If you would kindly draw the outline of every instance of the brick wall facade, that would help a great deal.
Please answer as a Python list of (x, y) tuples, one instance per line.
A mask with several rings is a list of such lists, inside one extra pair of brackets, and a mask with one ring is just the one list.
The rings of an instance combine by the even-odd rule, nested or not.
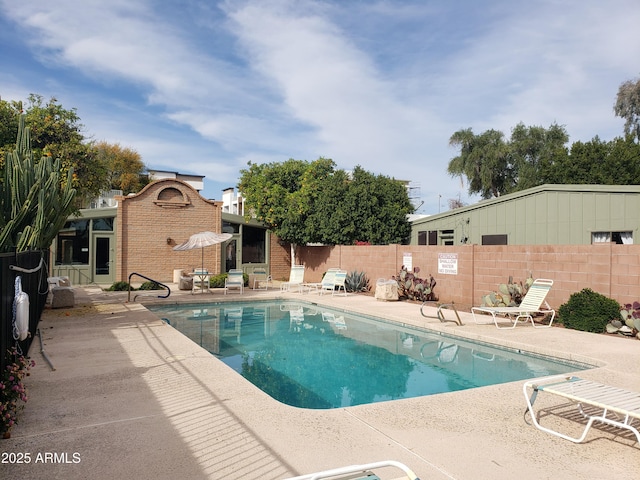
[(172, 281), (174, 268), (189, 271), (201, 266), (204, 253), (204, 265), (209, 271), (219, 273), (221, 268), (221, 246), (217, 245), (189, 251), (173, 251), (173, 247), (186, 241), (192, 234), (203, 231), (221, 232), (221, 210), (222, 202), (207, 200), (188, 184), (174, 179), (167, 179), (151, 183), (137, 194), (124, 197), (117, 197), (118, 207), (116, 220), (117, 224), (116, 281), (127, 281), (130, 274), (135, 272), (162, 282)]
[[(421, 269), (420, 276), (425, 277), (432, 273), (437, 282), (436, 292), (441, 301), (452, 301), (467, 306), (480, 304), (481, 296), (497, 289), (498, 284), (507, 282), (510, 274), (514, 281), (524, 281), (531, 271), (534, 278), (549, 278), (555, 281), (548, 298), (549, 304), (556, 308), (567, 301), (570, 295), (587, 287), (623, 303), (640, 300), (640, 245), (603, 244), (599, 245), (540, 245), (494, 246), (467, 245), (461, 246), (425, 246), (409, 245), (306, 247), (301, 249), (301, 258), (306, 267), (305, 281), (320, 281), (324, 272), (330, 267), (338, 267), (348, 271), (365, 271), (373, 290), (378, 278), (389, 278), (400, 270), (405, 254), (411, 254), (413, 266)], [(438, 257), (440, 253), (457, 254), (458, 273), (454, 274), (438, 274)]]

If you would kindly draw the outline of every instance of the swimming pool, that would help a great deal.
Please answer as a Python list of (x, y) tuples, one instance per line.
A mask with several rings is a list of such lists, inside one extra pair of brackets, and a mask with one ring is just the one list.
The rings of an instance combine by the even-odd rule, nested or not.
[(436, 333), (309, 303), (308, 302), (272, 301), (169, 305), (151, 305), (147, 307), (179, 331), (206, 349), (249, 381), (280, 402), (302, 408), (327, 409), (449, 392), (586, 369), (593, 366), (553, 359)]

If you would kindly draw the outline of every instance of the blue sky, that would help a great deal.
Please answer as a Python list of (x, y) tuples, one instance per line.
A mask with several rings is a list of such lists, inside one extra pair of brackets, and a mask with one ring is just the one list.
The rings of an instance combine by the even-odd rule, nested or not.
[(222, 188), (236, 185), (240, 171), (250, 161), (259, 163), (301, 159), (333, 158), (339, 168), (350, 169), (357, 165), (376, 173), (414, 182), (424, 203), (418, 213), (445, 211), (450, 197), (473, 203), (465, 185), (445, 172), (449, 162), (458, 152), (447, 144), (454, 131), (471, 127), (476, 134), (495, 127), (508, 137), (514, 125), (565, 125), (571, 141), (609, 140), (622, 134), (624, 122), (612, 113), (619, 84), (640, 77), (640, 3), (636, 0), (486, 0), (398, 0), (388, 1), (240, 0), (234, 1), (60, 0), (0, 1), (0, 96), (5, 100), (25, 100), (30, 92), (57, 99), (66, 108), (76, 108), (89, 138), (103, 140), (136, 150), (149, 168), (206, 176), (203, 196), (220, 200)]

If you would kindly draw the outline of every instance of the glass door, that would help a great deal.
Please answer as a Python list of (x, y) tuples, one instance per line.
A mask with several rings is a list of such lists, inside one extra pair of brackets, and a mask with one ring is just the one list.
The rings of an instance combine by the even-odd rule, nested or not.
[(93, 282), (101, 284), (112, 284), (114, 281), (114, 250), (112, 246), (113, 242), (113, 235), (100, 234), (94, 236), (93, 253)]

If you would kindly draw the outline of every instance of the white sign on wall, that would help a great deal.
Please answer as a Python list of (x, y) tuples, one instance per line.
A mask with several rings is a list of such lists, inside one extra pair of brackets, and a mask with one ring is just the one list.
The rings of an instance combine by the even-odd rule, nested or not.
[(413, 271), (412, 260), (412, 253), (403, 253), (403, 264), (406, 269), (409, 273)]
[(458, 254), (454, 253), (448, 254), (442, 253), (438, 253), (438, 274), (450, 274), (457, 275), (458, 271)]

